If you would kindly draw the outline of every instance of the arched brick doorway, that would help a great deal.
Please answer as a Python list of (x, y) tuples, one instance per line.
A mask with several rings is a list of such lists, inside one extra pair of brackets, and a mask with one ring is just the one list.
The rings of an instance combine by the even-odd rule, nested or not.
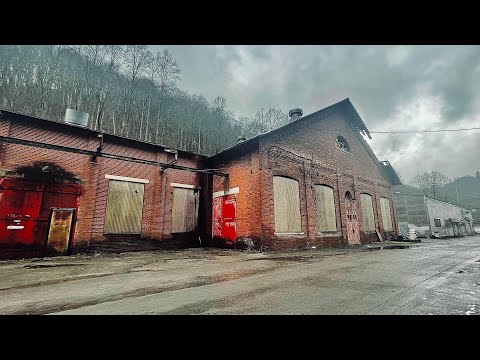
[(344, 201), (346, 221), (347, 239), (348, 244), (352, 245), (355, 244), (360, 244), (360, 237), (358, 219), (356, 201), (348, 190), (345, 194), (345, 201)]

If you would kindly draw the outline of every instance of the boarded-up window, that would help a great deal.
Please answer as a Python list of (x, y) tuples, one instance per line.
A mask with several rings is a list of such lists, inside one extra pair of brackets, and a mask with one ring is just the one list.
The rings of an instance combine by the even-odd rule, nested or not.
[(389, 199), (385, 198), (380, 198), (381, 214), (382, 214), (383, 226), (385, 231), (391, 231), (393, 230), (392, 225), (392, 220), (390, 210), (390, 203)]
[(275, 226), (275, 232), (280, 233), (301, 233), (301, 217), (300, 210), (299, 187), (298, 181), (289, 178), (278, 176), (273, 176), (274, 194), (274, 204)]
[(363, 222), (363, 231), (375, 231), (375, 225), (373, 207), (372, 196), (365, 194), (362, 193), (360, 197), (362, 214)]
[(107, 234), (141, 234), (141, 229), (144, 193), (144, 184), (134, 182), (113, 180), (109, 180), (109, 187), (105, 226), (104, 232)]
[(327, 186), (321, 185), (316, 185), (315, 190), (317, 210), (317, 216), (318, 232), (336, 231), (337, 230), (335, 213), (334, 194), (333, 188)]
[(172, 226), (172, 233), (187, 232), (194, 231), (197, 226), (198, 204), (198, 190), (192, 189), (174, 187), (173, 192)]

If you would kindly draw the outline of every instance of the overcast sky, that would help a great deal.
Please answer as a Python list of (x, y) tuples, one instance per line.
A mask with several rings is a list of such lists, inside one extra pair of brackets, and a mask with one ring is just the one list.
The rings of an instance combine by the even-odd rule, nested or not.
[[(258, 109), (274, 107), (286, 112), (295, 107), (301, 107), (306, 115), (348, 97), (354, 105), (370, 131), (399, 130), (420, 130), (480, 127), (480, 90), (480, 61), (480, 46), (299, 46), (276, 45), (272, 46), (223, 46), (154, 45), (151, 50), (156, 51), (168, 48), (182, 69), (182, 78), (178, 87), (191, 93), (202, 94), (210, 101), (217, 96), (226, 97), (228, 107), (238, 116), (253, 116)], [(389, 160), (396, 170), (407, 182), (419, 172), (437, 170), (452, 178), (480, 171), (480, 130), (457, 132), (417, 134), (372, 134), (373, 139), (368, 142), (380, 160)]]

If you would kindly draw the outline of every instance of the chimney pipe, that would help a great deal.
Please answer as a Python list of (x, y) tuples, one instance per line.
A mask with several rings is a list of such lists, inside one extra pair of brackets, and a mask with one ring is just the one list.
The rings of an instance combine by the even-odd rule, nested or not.
[(293, 121), (299, 119), (301, 116), (302, 118), (303, 113), (302, 109), (298, 108), (295, 108), (289, 111), (290, 121)]

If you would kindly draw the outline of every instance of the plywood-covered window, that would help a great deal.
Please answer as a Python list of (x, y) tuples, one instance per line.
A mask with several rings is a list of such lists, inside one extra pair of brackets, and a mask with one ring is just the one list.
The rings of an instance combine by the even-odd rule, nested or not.
[(329, 232), (337, 230), (335, 210), (334, 195), (333, 188), (323, 185), (316, 185), (315, 190), (317, 210), (317, 223), (319, 232)]
[(173, 187), (173, 198), (172, 221), (172, 233), (177, 233), (195, 231), (197, 226), (198, 208), (198, 199), (199, 191), (196, 189)]
[(375, 231), (375, 224), (373, 208), (373, 204), (372, 197), (371, 195), (362, 193), (360, 196), (362, 214), (363, 222), (363, 231), (367, 232), (370, 231)]
[(301, 233), (301, 228), (300, 200), (299, 195), (299, 184), (296, 180), (280, 176), (273, 176), (274, 196), (275, 233)]
[(391, 231), (393, 230), (392, 223), (392, 219), (390, 211), (390, 203), (389, 199), (382, 197), (381, 199), (380, 197), (381, 215), (382, 213), (383, 226), (385, 231)]
[(104, 232), (107, 234), (141, 234), (142, 214), (143, 210), (144, 188), (144, 184), (135, 182), (114, 180), (109, 180), (109, 187), (107, 204), (106, 217)]

